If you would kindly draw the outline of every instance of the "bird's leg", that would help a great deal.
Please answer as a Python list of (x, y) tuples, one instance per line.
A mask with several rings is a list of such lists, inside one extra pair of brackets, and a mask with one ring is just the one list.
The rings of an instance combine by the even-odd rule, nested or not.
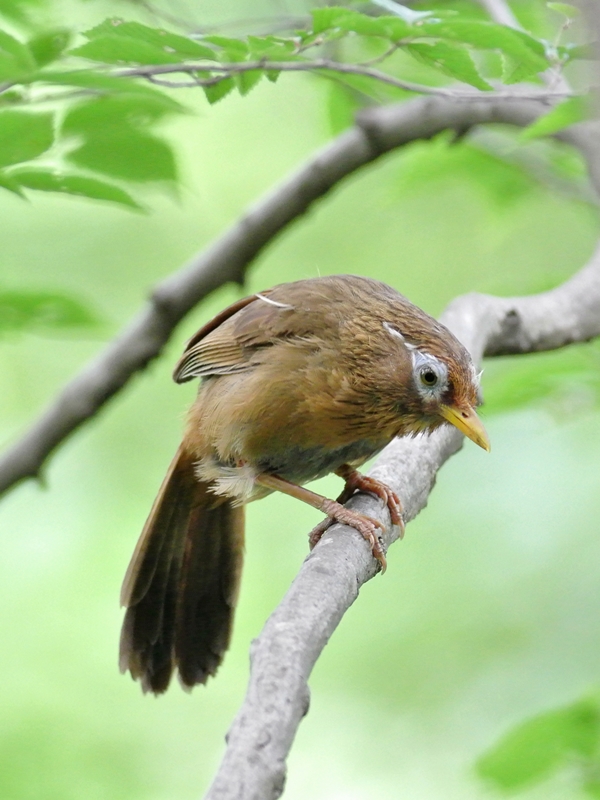
[(386, 568), (386, 559), (380, 542), (378, 530), (385, 528), (379, 521), (346, 508), (338, 502), (327, 498), (275, 475), (262, 473), (255, 477), (257, 483), (274, 490), (280, 491), (302, 501), (323, 512), (334, 521), (354, 527), (369, 543), (374, 557), (380, 562), (383, 572)]
[[(330, 517), (326, 517), (324, 520), (313, 528), (309, 535), (309, 546), (311, 550), (315, 547), (318, 542), (329, 528), (334, 524), (335, 520)], [(336, 500), (336, 502), (343, 506), (351, 498), (355, 491), (355, 489), (346, 485)]]
[[(386, 484), (368, 476), (362, 474), (345, 463), (334, 472), (345, 480), (345, 486), (335, 502), (343, 505), (358, 491), (371, 493), (381, 498), (389, 509), (392, 523), (400, 528), (400, 540), (404, 535), (405, 527), (402, 515), (402, 505), (397, 495)], [(309, 536), (309, 544), (312, 549), (332, 524), (335, 520), (327, 518), (313, 528)]]
[(343, 464), (334, 473), (345, 480), (345, 487), (337, 502), (345, 503), (353, 495), (355, 491), (371, 493), (382, 499), (389, 510), (392, 523), (400, 528), (400, 538), (404, 536), (405, 527), (402, 515), (403, 508), (400, 500), (394, 491), (384, 483), (374, 478), (362, 474), (349, 465)]

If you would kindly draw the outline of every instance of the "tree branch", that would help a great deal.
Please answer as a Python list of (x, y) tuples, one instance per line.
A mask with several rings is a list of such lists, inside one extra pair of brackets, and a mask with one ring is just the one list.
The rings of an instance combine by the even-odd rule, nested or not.
[[(230, 281), (242, 283), (247, 269), (258, 253), (288, 225), (307, 211), (310, 206), (344, 178), (388, 152), (417, 139), (427, 139), (450, 127), (462, 133), (474, 126), (491, 122), (522, 126), (529, 124), (547, 109), (540, 101), (478, 101), (460, 103), (444, 98), (422, 98), (404, 104), (369, 109), (361, 114), (357, 124), (327, 145), (299, 170), (247, 211), (231, 228), (188, 264), (157, 286), (148, 305), (103, 352), (88, 364), (61, 392), (25, 435), (4, 453), (0, 461), (0, 495), (26, 478), (37, 477), (49, 457), (63, 441), (92, 416), (138, 372), (160, 353), (176, 326), (197, 303), (218, 287)], [(581, 124), (559, 134), (559, 138), (571, 142), (589, 156), (591, 175), (600, 184), (600, 137), (594, 136), (592, 124)]]
[[(205, 800), (273, 800), (282, 794), (286, 771), (285, 762), (301, 720), (308, 710), (309, 694), (307, 680), (320, 653), (363, 584), (376, 574), (377, 566), (363, 538), (351, 528), (339, 525), (331, 527), (304, 563), (288, 592), (251, 648), (251, 672), (245, 700), (228, 733), (226, 754)], [(600, 335), (600, 246), (589, 264), (561, 287), (536, 296), (508, 299), (472, 294), (458, 298), (445, 311), (440, 319), (464, 342), (477, 362), (484, 356), (547, 350)], [(425, 506), (440, 466), (461, 448), (463, 437), (457, 430), (447, 427), (426, 438), (396, 440), (386, 448), (369, 474), (390, 485), (402, 498), (406, 521), (412, 520)], [(389, 514), (374, 497), (359, 494), (347, 505), (388, 525), (386, 536), (387, 546), (397, 537), (398, 529), (389, 530)]]
[[(264, 59), (253, 61), (225, 63), (201, 62), (143, 66), (124, 69), (111, 73), (120, 77), (147, 78), (150, 82), (173, 88), (188, 88), (196, 86), (212, 86), (231, 76), (249, 72), (263, 71), (286, 72), (330, 72), (367, 77), (402, 90), (428, 95), (471, 101), (474, 97), (491, 102), (498, 99), (540, 100), (556, 100), (574, 96), (579, 94), (568, 89), (544, 90), (535, 89), (528, 91), (521, 90), (511, 91), (507, 90), (484, 92), (475, 89), (461, 90), (429, 86), (399, 79), (389, 74), (373, 68), (365, 64), (350, 64), (322, 58), (308, 61), (271, 61)], [(179, 73), (192, 75), (192, 80), (184, 82), (172, 82), (162, 81), (155, 76)], [(207, 77), (202, 77), (197, 73), (204, 73)]]
[(487, 11), (490, 16), (496, 23), (508, 26), (518, 30), (523, 30), (508, 4), (503, 0), (478, 0), (479, 4)]

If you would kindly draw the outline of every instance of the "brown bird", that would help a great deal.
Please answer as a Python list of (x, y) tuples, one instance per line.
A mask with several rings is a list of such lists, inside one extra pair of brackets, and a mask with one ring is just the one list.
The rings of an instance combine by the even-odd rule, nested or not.
[[(121, 636), (120, 667), (141, 681), (144, 691), (164, 692), (175, 668), (185, 688), (204, 682), (216, 671), (228, 646), (241, 574), (244, 542), (244, 504), (279, 490), (322, 510), (329, 518), (310, 535), (312, 547), (333, 520), (355, 527), (368, 540), (375, 558), (385, 567), (377, 522), (341, 505), (356, 491), (372, 492), (384, 500), (394, 524), (403, 525), (399, 500), (390, 488), (359, 473), (355, 469), (398, 436), (429, 432), (449, 422), (487, 451), (490, 443), (477, 414), (479, 378), (467, 351), (445, 327), (384, 283), (362, 277), (342, 275), (284, 284), (240, 300), (222, 311), (190, 340), (173, 374), (176, 383), (201, 378), (198, 395), (189, 413), (183, 440), (168, 471), (136, 547), (123, 584), (122, 602), (127, 608)], [(301, 486), (332, 471), (345, 480), (344, 490), (336, 502)]]

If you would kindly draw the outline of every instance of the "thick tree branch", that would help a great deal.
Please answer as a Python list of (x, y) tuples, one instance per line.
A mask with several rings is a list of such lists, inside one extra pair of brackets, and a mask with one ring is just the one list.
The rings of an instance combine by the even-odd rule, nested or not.
[[(226, 754), (205, 800), (275, 800), (283, 790), (286, 770), (285, 762), (300, 721), (308, 710), (309, 694), (307, 680), (320, 653), (363, 584), (376, 574), (377, 566), (363, 538), (352, 529), (335, 524), (307, 558), (286, 596), (267, 622), (259, 638), (252, 645), (250, 678), (246, 698), (228, 734)], [(589, 264), (561, 287), (539, 295), (508, 299), (472, 294), (456, 299), (442, 315), (442, 321), (464, 342), (477, 362), (482, 356), (547, 350), (600, 335), (600, 247)], [(403, 500), (406, 521), (413, 519), (426, 504), (440, 466), (461, 447), (463, 436), (449, 427), (426, 438), (395, 440), (382, 454), (370, 474), (390, 485)], [(360, 495), (349, 501), (352, 508), (389, 524), (389, 513), (372, 497)], [(394, 540), (398, 532), (387, 529), (386, 544)]]
[[(542, 102), (517, 100), (457, 102), (446, 98), (423, 98), (403, 104), (369, 109), (361, 114), (357, 124), (322, 149), (298, 171), (253, 206), (227, 231), (186, 266), (158, 285), (148, 305), (103, 352), (86, 366), (63, 390), (23, 437), (6, 451), (0, 462), (0, 495), (25, 478), (37, 477), (50, 455), (70, 434), (91, 417), (139, 371), (158, 355), (181, 319), (201, 300), (216, 288), (230, 281), (241, 283), (251, 262), (271, 240), (341, 180), (385, 153), (417, 139), (428, 139), (449, 128), (461, 133), (476, 125), (493, 122), (521, 126), (529, 124), (547, 109)], [(592, 135), (592, 126), (582, 124), (560, 134), (560, 138), (572, 142), (588, 156), (592, 176), (600, 186), (600, 137)]]

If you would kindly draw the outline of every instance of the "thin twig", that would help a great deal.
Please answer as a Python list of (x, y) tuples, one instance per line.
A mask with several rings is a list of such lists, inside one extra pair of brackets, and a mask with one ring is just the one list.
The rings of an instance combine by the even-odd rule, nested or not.
[(574, 96), (578, 93), (570, 91), (514, 91), (484, 92), (474, 89), (462, 91), (443, 87), (433, 87), (399, 79), (388, 74), (361, 64), (348, 64), (326, 59), (314, 59), (310, 61), (283, 62), (261, 59), (256, 61), (224, 63), (200, 62), (143, 66), (118, 70), (108, 74), (127, 77), (153, 78), (158, 75), (178, 73), (190, 74), (197, 73), (210, 73), (208, 78), (198, 77), (198, 85), (212, 85), (216, 82), (214, 73), (222, 74), (224, 79), (233, 75), (254, 71), (295, 72), (309, 72), (330, 71), (340, 74), (348, 74), (367, 77), (402, 90), (427, 95), (472, 101), (474, 97), (482, 100), (493, 101), (499, 99), (522, 100), (542, 100), (549, 101)]

